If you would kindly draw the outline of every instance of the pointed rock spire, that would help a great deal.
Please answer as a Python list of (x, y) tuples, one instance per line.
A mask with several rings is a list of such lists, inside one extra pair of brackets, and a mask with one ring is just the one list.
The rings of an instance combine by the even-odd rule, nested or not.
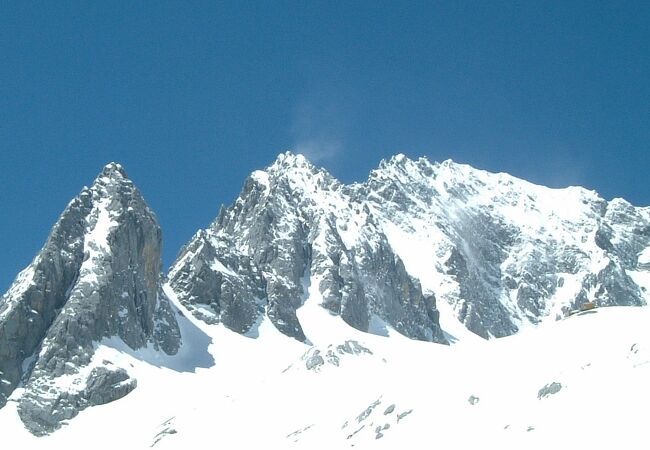
[[(161, 232), (155, 216), (119, 164), (111, 163), (104, 168), (91, 187), (83, 190), (68, 206), (52, 229), (46, 243), (29, 267), (22, 272), (0, 302), (0, 387), (0, 407), (22, 379), (25, 391), (19, 402), (19, 413), (28, 429), (36, 434), (45, 434), (59, 427), (61, 421), (73, 417), (80, 410), (99, 401), (110, 401), (126, 394), (136, 386), (124, 369), (107, 367), (93, 360), (95, 344), (105, 338), (118, 337), (134, 350), (149, 345), (168, 354), (174, 354), (180, 346), (180, 331), (171, 307), (161, 288)], [(51, 385), (63, 375), (74, 380), (75, 389), (52, 390)]]

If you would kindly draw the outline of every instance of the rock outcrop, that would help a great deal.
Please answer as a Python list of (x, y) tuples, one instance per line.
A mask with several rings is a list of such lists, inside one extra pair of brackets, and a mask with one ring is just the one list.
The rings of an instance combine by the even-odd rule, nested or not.
[(52, 230), (43, 248), (29, 267), (22, 272), (0, 302), (0, 406), (4, 405), (12, 391), (21, 383), (25, 391), (18, 400), (18, 411), (27, 428), (35, 434), (45, 434), (59, 427), (61, 422), (74, 416), (85, 407), (109, 402), (128, 394), (137, 384), (124, 369), (93, 359), (95, 348), (103, 339), (118, 338), (133, 349), (150, 346), (169, 355), (176, 354), (181, 342), (180, 331), (173, 311), (161, 288), (161, 232), (155, 216), (145, 203), (140, 193), (119, 165), (113, 163), (106, 166), (90, 188), (86, 188), (69, 204)]
[(296, 313), (308, 296), (307, 286), (317, 282), (322, 307), (359, 330), (369, 331), (373, 320), (379, 319), (411, 338), (440, 342), (446, 342), (438, 324), (438, 313), (433, 293), (423, 293), (418, 281), (408, 274), (402, 261), (392, 248), (379, 224), (362, 201), (356, 200), (348, 187), (341, 184), (324, 170), (316, 168), (301, 155), (283, 154), (265, 171), (256, 171), (248, 178), (240, 195), (233, 206), (223, 209), (210, 228), (200, 231), (182, 251), (169, 273), (169, 281), (182, 303), (207, 322), (221, 322), (237, 332), (249, 333), (265, 314), (281, 332), (302, 341), (306, 338)]
[(237, 332), (254, 334), (255, 325), (264, 314), (284, 333), (303, 341), (306, 337), (296, 313), (308, 296), (307, 287), (316, 284), (321, 306), (361, 331), (379, 332), (375, 324), (386, 324), (410, 338), (446, 342), (439, 325), (439, 303), (469, 330), (485, 338), (508, 336), (527, 324), (560, 318), (588, 301), (600, 306), (646, 304), (648, 287), (642, 282), (650, 266), (650, 208), (637, 208), (620, 199), (607, 202), (594, 192), (581, 188), (549, 189), (503, 174), (494, 174), (451, 162), (432, 163), (424, 158), (414, 161), (401, 154), (381, 163), (364, 184), (344, 185), (300, 156), (285, 152), (267, 169), (253, 172), (233, 206), (224, 208), (211, 226), (199, 232), (181, 252), (168, 277), (180, 300), (197, 316), (209, 322), (221, 322)]

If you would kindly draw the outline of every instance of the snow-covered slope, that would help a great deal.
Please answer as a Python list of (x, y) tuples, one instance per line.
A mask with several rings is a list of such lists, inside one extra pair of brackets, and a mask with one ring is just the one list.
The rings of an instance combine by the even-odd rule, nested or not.
[[(265, 448), (489, 448), (610, 447), (632, 449), (646, 448), (645, 409), (650, 399), (650, 336), (647, 332), (650, 310), (646, 307), (611, 307), (583, 313), (502, 339), (461, 341), (451, 346), (411, 340), (389, 329), (390, 338), (361, 332), (319, 308), (298, 315), (301, 320), (317, 322), (327, 332), (314, 337), (313, 347), (281, 334), (267, 318), (258, 326), (259, 338), (249, 338), (226, 328), (223, 324), (209, 325), (187, 314), (178, 317), (188, 354), (162, 358), (159, 353), (135, 352), (112, 340), (101, 343), (95, 354), (127, 367), (139, 386), (122, 400), (82, 411), (69, 425), (49, 436), (38, 439), (27, 432), (17, 418), (13, 402), (0, 411), (0, 426), (5, 440), (20, 448), (82, 448), (102, 436), (97, 448), (209, 449), (218, 446), (234, 449)], [(106, 434), (107, 425), (120, 432)], [(184, 307), (174, 299), (178, 312)], [(303, 308), (310, 308), (310, 297)]]

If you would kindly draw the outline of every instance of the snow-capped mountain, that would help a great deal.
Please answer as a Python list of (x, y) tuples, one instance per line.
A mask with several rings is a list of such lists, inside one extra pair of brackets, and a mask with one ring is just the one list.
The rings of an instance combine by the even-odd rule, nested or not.
[(650, 249), (650, 208), (635, 208), (620, 198), (609, 202), (584, 188), (549, 189), (503, 174), (494, 174), (451, 162), (431, 163), (423, 158), (414, 162), (401, 154), (381, 163), (365, 183), (344, 186), (324, 170), (314, 167), (303, 156), (285, 152), (267, 170), (252, 172), (235, 204), (222, 210), (210, 228), (199, 231), (184, 249), (169, 272), (169, 283), (183, 304), (208, 323), (221, 322), (237, 332), (253, 334), (260, 318), (266, 314), (281, 332), (303, 341), (309, 335), (295, 315), (307, 296), (307, 286), (316, 285), (321, 305), (359, 330), (382, 334), (388, 325), (410, 338), (446, 342), (438, 320), (440, 308), (445, 312), (447, 338), (455, 339), (457, 320), (482, 337), (503, 337), (548, 318), (555, 320), (591, 301), (598, 305), (643, 305), (646, 301), (645, 277)]
[(391, 246), (381, 223), (371, 209), (372, 205), (356, 193), (358, 189), (344, 186), (322, 169), (317, 169), (302, 156), (285, 153), (266, 170), (254, 172), (248, 179), (241, 194), (232, 207), (223, 209), (208, 230), (201, 230), (183, 250), (169, 273), (169, 282), (183, 304), (194, 311), (197, 316), (209, 322), (220, 321), (233, 330), (254, 335), (261, 318), (266, 315), (281, 332), (302, 341), (311, 336), (295, 315), (311, 291), (322, 297), (318, 303), (359, 330), (384, 333), (387, 324), (409, 337), (429, 341), (446, 342), (439, 326), (434, 293), (424, 293), (418, 281), (408, 274), (402, 260)]
[(26, 427), (35, 434), (44, 434), (58, 428), (63, 420), (69, 419), (88, 406), (103, 404), (124, 396), (136, 387), (136, 380), (129, 377), (128, 371), (109, 362), (105, 364), (94, 359), (96, 344), (105, 338), (117, 337), (132, 349), (150, 346), (167, 354), (176, 354), (180, 345), (179, 328), (168, 301), (161, 289), (161, 232), (155, 217), (121, 167), (115, 164), (107, 165), (90, 188), (85, 188), (70, 203), (54, 226), (44, 247), (29, 266), (23, 270), (0, 302), (0, 406), (4, 406), (12, 391), (21, 383), (23, 392), (18, 401), (18, 412)]
[[(617, 199), (609, 202), (583, 188), (549, 189), (503, 174), (493, 174), (449, 161), (433, 163), (399, 155), (381, 163), (365, 182), (346, 186), (299, 155), (284, 152), (268, 168), (251, 173), (234, 205), (222, 209), (215, 221), (183, 247), (165, 279), (160, 272), (161, 232), (155, 216), (119, 164), (111, 164), (67, 206), (41, 251), (0, 300), (0, 428), (4, 441), (23, 448), (129, 448), (315, 448), (477, 447), (530, 448), (569, 445), (644, 448), (644, 416), (637, 413), (650, 399), (647, 377), (650, 367), (649, 308), (645, 307), (650, 286), (650, 211)], [(597, 308), (568, 315), (588, 302)]]

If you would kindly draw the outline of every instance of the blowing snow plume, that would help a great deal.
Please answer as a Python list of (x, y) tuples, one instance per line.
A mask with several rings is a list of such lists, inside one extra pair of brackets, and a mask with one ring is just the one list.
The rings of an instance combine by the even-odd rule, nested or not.
[(333, 158), (343, 151), (347, 133), (352, 114), (350, 108), (346, 108), (339, 102), (331, 99), (337, 97), (328, 93), (322, 93), (318, 95), (312, 95), (302, 100), (295, 109), (290, 132), (293, 138), (293, 150), (297, 153), (302, 154), (313, 162), (319, 162)]

